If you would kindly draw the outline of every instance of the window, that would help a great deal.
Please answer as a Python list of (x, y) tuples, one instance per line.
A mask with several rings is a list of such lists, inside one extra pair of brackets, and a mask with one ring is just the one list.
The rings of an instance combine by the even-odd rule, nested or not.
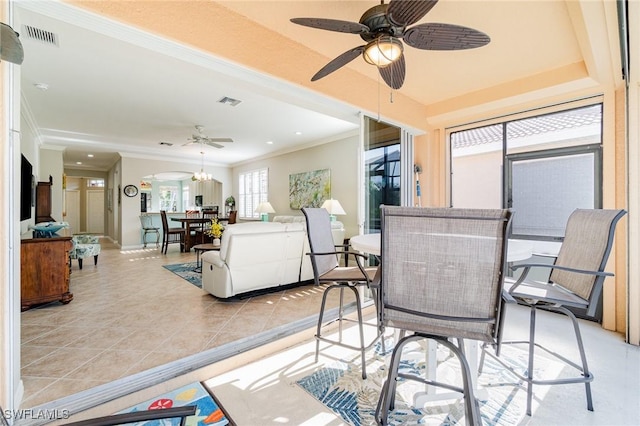
[(179, 186), (175, 185), (159, 185), (159, 190), (160, 210), (164, 210), (169, 212), (173, 212), (178, 211)]
[(601, 208), (602, 168), (602, 104), (577, 108), (450, 133), (451, 153), (451, 205), (455, 207), (476, 208), (512, 208), (515, 212), (512, 225), (513, 237), (541, 240), (561, 240), (564, 234), (564, 228), (569, 215), (575, 208)]
[(259, 219), (260, 215), (254, 211), (259, 203), (268, 201), (268, 168), (239, 173), (239, 197), (237, 205), (238, 217), (244, 219)]
[(365, 144), (364, 148), (365, 164), (365, 181), (368, 189), (365, 193), (366, 207), (366, 219), (365, 228), (366, 232), (374, 232), (380, 229), (380, 205), (401, 205), (401, 133), (400, 128), (369, 118), (365, 116)]
[(104, 179), (88, 179), (86, 180), (87, 184), (87, 187), (98, 187), (103, 188), (104, 186)]
[(190, 190), (189, 185), (183, 185), (182, 190), (182, 211), (186, 211), (192, 209), (191, 205), (189, 203), (190, 198), (189, 197)]

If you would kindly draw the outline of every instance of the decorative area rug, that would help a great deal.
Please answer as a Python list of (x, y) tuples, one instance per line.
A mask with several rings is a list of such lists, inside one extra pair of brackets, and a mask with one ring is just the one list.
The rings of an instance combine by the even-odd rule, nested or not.
[(190, 283), (200, 288), (202, 287), (201, 278), (201, 273), (195, 271), (196, 267), (196, 262), (189, 262), (185, 263), (173, 264), (167, 265), (163, 265), (165, 268), (186, 280)]
[[(352, 359), (337, 361), (297, 381), (298, 385), (353, 426), (375, 425), (375, 412), (381, 388), (386, 379), (394, 344), (391, 338), (385, 341), (386, 352), (382, 353), (380, 344), (376, 344), (375, 351), (367, 352), (367, 380), (362, 380), (359, 354)], [(484, 388), (489, 397), (485, 400), (478, 398), (483, 425), (517, 425), (524, 418), (526, 409), (526, 387), (520, 387), (515, 377), (490, 357), (485, 357), (483, 371), (478, 378), (479, 388)], [(423, 409), (414, 407), (414, 394), (425, 391), (425, 385), (418, 382), (401, 379), (398, 383), (394, 410), (390, 412), (388, 420), (390, 425), (406, 425), (429, 424), (448, 425), (465, 424), (464, 402), (463, 398), (428, 402)], [(399, 371), (410, 374), (424, 374), (426, 366), (426, 340), (417, 345), (406, 345)], [(439, 381), (462, 386), (459, 361), (439, 344), (437, 375)], [(536, 374), (546, 377), (557, 377), (565, 366), (561, 363), (547, 358), (536, 359)], [(501, 358), (508, 359), (524, 371), (527, 365), (527, 350), (503, 347)], [(536, 386), (536, 396), (545, 391), (543, 386)]]
[[(191, 426), (215, 426), (232, 425), (234, 424), (215, 398), (198, 382), (195, 382), (185, 386), (121, 411), (116, 414), (156, 409), (163, 409), (182, 406), (197, 405), (196, 414), (187, 418), (185, 424)], [(157, 426), (180, 425), (181, 418), (174, 418), (172, 419), (164, 419), (144, 422), (145, 426)]]

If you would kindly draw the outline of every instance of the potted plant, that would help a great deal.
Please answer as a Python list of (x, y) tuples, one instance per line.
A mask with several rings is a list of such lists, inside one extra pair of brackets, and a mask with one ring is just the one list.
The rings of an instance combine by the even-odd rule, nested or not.
[(235, 208), (235, 198), (232, 196), (230, 196), (226, 198), (225, 203), (225, 210), (226, 216), (229, 216), (229, 212), (234, 210)]
[(213, 218), (215, 219), (212, 219), (211, 224), (206, 232), (207, 234), (213, 238), (213, 244), (216, 245), (220, 245), (220, 240), (222, 233), (224, 230), (224, 226), (219, 222), (217, 218)]

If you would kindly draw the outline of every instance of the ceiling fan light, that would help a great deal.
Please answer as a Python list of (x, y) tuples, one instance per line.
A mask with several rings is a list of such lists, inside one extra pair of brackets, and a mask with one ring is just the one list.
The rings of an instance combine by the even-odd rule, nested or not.
[(403, 52), (403, 47), (401, 42), (393, 37), (389, 36), (381, 36), (368, 43), (363, 54), (365, 61), (370, 64), (379, 67), (386, 67), (400, 58)]

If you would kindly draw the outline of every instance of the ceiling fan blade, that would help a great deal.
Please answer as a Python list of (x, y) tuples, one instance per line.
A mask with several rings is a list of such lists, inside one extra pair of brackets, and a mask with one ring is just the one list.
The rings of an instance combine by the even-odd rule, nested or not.
[(331, 19), (317, 18), (293, 18), (289, 20), (296, 24), (310, 27), (324, 30), (347, 33), (359, 34), (364, 33), (368, 33), (370, 30), (368, 26), (355, 22)]
[(379, 72), (386, 84), (393, 89), (397, 89), (401, 88), (404, 82), (406, 72), (406, 68), (404, 56), (403, 54), (400, 58), (391, 64), (383, 68), (379, 68)]
[(421, 19), (435, 6), (438, 0), (391, 0), (387, 9), (387, 18), (394, 24), (398, 26), (407, 26), (419, 21)]
[(19, 65), (22, 64), (24, 57), (23, 47), (19, 39), (19, 34), (13, 30), (10, 26), (4, 23), (0, 22), (0, 59)]
[(483, 46), (490, 42), (490, 37), (483, 32), (470, 28), (451, 24), (437, 23), (425, 23), (410, 28), (405, 31), (403, 38), (406, 44), (415, 48), (426, 50), (459, 50), (475, 48)]
[(224, 146), (213, 142), (208, 140), (209, 141), (205, 141), (204, 144), (217, 148), (223, 148)]
[(190, 139), (188, 140), (190, 141), (183, 144), (182, 145), (182, 146), (186, 146), (191, 145), (196, 143), (200, 143), (196, 140)]
[(233, 142), (233, 139), (229, 138), (216, 138), (208, 137), (204, 139), (204, 143), (225, 142)]
[(363, 45), (350, 50), (345, 52), (337, 57), (331, 61), (316, 73), (311, 79), (311, 81), (316, 81), (335, 71), (350, 62), (363, 53), (365, 46)]

